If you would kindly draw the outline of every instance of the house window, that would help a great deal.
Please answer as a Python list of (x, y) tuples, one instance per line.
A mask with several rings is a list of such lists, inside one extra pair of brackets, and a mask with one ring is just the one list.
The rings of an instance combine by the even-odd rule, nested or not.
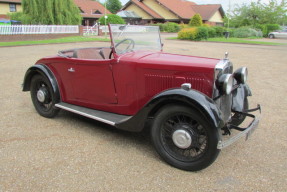
[(16, 12), (17, 11), (16, 8), (16, 4), (12, 3), (9, 4), (10, 12)]

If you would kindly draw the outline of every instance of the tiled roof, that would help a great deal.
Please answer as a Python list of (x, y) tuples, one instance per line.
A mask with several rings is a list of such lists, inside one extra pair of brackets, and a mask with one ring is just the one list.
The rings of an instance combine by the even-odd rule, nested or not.
[(177, 15), (178, 17), (186, 19), (190, 19), (195, 13), (191, 7), (194, 5), (196, 5), (196, 3), (190, 1), (182, 0), (156, 0), (158, 3), (162, 5), (170, 11)]
[(194, 11), (195, 12), (200, 14), (203, 20), (209, 20), (215, 13), (215, 12), (219, 10), (223, 16), (224, 14), (223, 10), (220, 4), (211, 4), (209, 5), (193, 5), (192, 8)]
[(133, 3), (142, 9), (148, 14), (154, 18), (157, 19), (164, 19), (164, 18), (160, 16), (160, 15), (150, 8), (143, 3), (138, 0), (131, 0), (122, 8), (123, 10), (131, 4)]
[(21, 3), (21, 0), (0, 0), (0, 2), (11, 3)]
[[(202, 16), (203, 20), (208, 20), (213, 16), (215, 12), (219, 10), (222, 15), (224, 16), (224, 12), (220, 4), (201, 5), (197, 5), (196, 3), (190, 1), (184, 0), (153, 0), (155, 1), (159, 4), (163, 6), (163, 7), (179, 17), (179, 18), (184, 19), (189, 19), (195, 15), (197, 13), (198, 13)], [(132, 3), (136, 4), (139, 7), (154, 18), (162, 19), (164, 18), (157, 13), (156, 14), (156, 10), (152, 10), (151, 8), (144, 4), (144, 0), (130, 0), (123, 8), (123, 10), (127, 7)]]
[[(96, 1), (88, 0), (74, 0), (75, 4), (85, 13), (81, 13), (82, 17), (85, 18), (99, 18), (103, 16), (105, 12), (105, 7), (103, 5)], [(111, 14), (111, 12), (107, 10), (106, 9), (106, 14)], [(95, 14), (95, 12), (99, 12), (102, 14)]]

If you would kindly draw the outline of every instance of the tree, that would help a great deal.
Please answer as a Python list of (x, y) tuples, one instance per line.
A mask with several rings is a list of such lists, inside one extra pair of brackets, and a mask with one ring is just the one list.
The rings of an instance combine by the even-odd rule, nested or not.
[[(287, 24), (287, 5), (286, 0), (281, 0), (281, 3), (277, 3), (277, 1), (275, 0), (269, 0), (269, 3), (263, 3), (259, 0), (256, 2), (252, 2), (249, 4), (244, 4), (241, 6), (237, 6), (233, 11), (230, 16), (230, 26), (233, 27), (250, 26), (254, 26), (258, 24), (278, 24), (282, 25)], [(227, 21), (227, 19), (224, 20)]]
[(17, 20), (19, 20), (24, 24), (36, 24), (59, 25), (76, 25), (80, 24), (82, 19), (80, 15), (80, 12), (78, 8), (75, 4), (73, 0), (22, 0), (22, 3), (23, 11), (20, 15), (19, 13), (14, 17), (13, 13), (10, 18), (14, 18), (17, 16)]
[(197, 14), (194, 15), (191, 19), (189, 23), (190, 26), (202, 26), (202, 19), (201, 15), (197, 13)]
[(109, 11), (114, 14), (116, 14), (122, 7), (122, 5), (120, 1), (118, 0), (107, 0), (106, 2), (106, 6)]
[(125, 22), (120, 16), (112, 14), (108, 14), (107, 17), (106, 21), (105, 22), (105, 17), (103, 16), (99, 18), (99, 22), (103, 25), (106, 24), (125, 24)]

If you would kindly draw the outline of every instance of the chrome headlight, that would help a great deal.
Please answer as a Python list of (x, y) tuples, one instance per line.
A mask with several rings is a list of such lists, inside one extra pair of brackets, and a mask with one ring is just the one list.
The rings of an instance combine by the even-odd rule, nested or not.
[(236, 80), (239, 84), (245, 84), (247, 80), (248, 72), (247, 68), (246, 67), (242, 67), (242, 68), (237, 69), (234, 73), (233, 75)]
[(233, 86), (233, 81), (234, 79), (232, 75), (230, 74), (224, 74), (220, 76), (216, 82), (216, 85), (221, 94), (227, 94), (227, 95), (231, 93)]

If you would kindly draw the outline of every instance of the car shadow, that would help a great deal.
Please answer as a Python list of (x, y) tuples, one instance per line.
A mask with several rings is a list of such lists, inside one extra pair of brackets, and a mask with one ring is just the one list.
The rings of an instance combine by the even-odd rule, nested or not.
[[(104, 123), (72, 113), (67, 111), (61, 110), (59, 114), (56, 118), (59, 120), (63, 120), (68, 127), (70, 123), (72, 128), (73, 127), (83, 132), (94, 135), (96, 137), (100, 137), (102, 134), (106, 138), (112, 138), (108, 141), (114, 143), (114, 145), (118, 147), (119, 145), (124, 146), (135, 146), (139, 150), (146, 154), (148, 157), (153, 158), (157, 160), (161, 160), (153, 147), (151, 142), (149, 128), (146, 126), (144, 130), (140, 132), (130, 132), (118, 129), (114, 127)], [(76, 122), (77, 126), (74, 126)]]

